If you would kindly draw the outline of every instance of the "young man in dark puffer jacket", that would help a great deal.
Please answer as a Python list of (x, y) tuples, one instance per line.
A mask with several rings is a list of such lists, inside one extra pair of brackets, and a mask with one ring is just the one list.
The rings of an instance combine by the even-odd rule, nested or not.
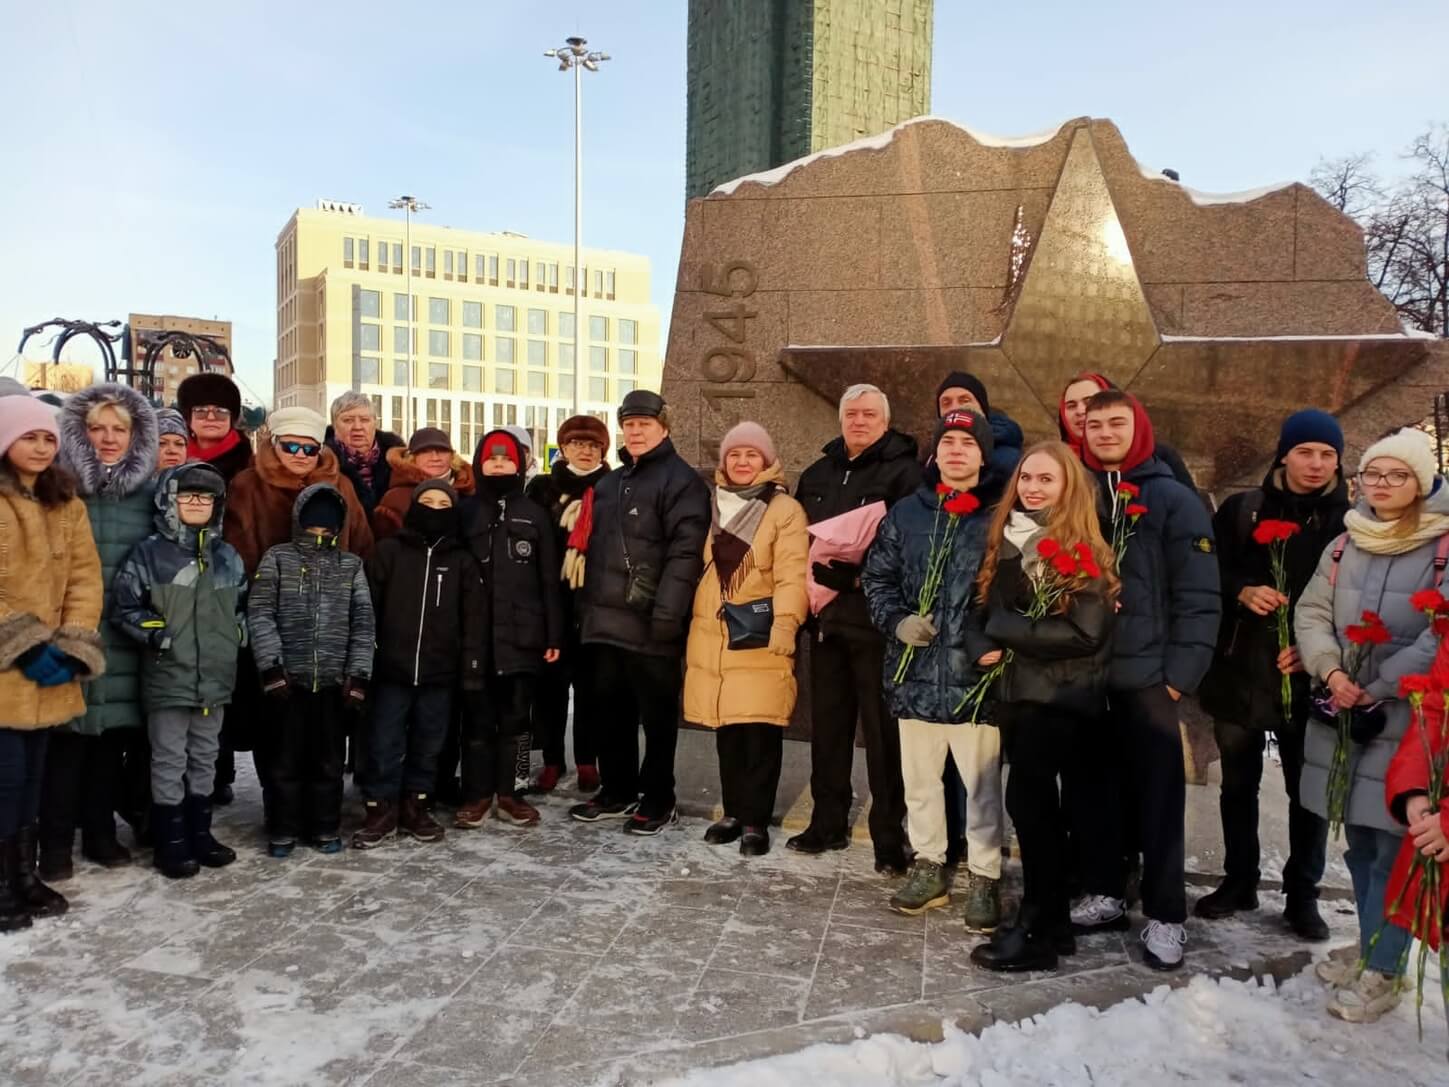
[(1155, 439), (1149, 418), (1134, 396), (1108, 389), (1089, 400), (1082, 460), (1097, 476), (1104, 536), (1118, 545), (1121, 592), (1108, 678), (1108, 712), (1101, 730), (1091, 733), (1076, 764), (1080, 787), (1103, 799), (1091, 808), (1097, 824), (1079, 829), (1090, 853), (1081, 874), (1087, 894), (1072, 908), (1072, 921), (1082, 929), (1125, 928), (1124, 811), (1116, 798), (1124, 795), (1136, 814), (1143, 855), (1142, 896), (1147, 925), (1142, 934), (1147, 965), (1157, 969), (1177, 969), (1183, 961), (1185, 908), (1185, 774), (1177, 701), (1194, 692), (1211, 663), (1221, 611), (1215, 547), (1208, 513), (1199, 497), (1174, 479), (1171, 470), (1154, 455)]
[(342, 714), (362, 712), (373, 664), (374, 618), (361, 558), (337, 546), (348, 508), (339, 490), (323, 482), (302, 489), (293, 506), (293, 540), (267, 549), (258, 566), (247, 604), (251, 646), (264, 694), (275, 712), (266, 734), (268, 773), (263, 783), (271, 856), (290, 856), (298, 837), (306, 837), (323, 853), (339, 852), (345, 724)]
[[(1224, 841), (1224, 879), (1217, 889), (1196, 902), (1195, 915), (1213, 920), (1256, 908), (1259, 873), (1258, 812), (1266, 733), (1277, 737), (1289, 807), (1289, 855), (1283, 869), (1286, 922), (1302, 940), (1325, 941), (1330, 933), (1317, 908), (1318, 888), (1326, 863), (1328, 824), (1299, 802), (1310, 685), (1295, 645), (1280, 652), (1276, 617), (1279, 606), (1286, 604), (1290, 618), (1322, 555), (1343, 531), (1349, 500), (1340, 462), (1345, 438), (1336, 419), (1324, 411), (1309, 409), (1291, 415), (1283, 423), (1273, 465), (1260, 487), (1230, 496), (1215, 515), (1224, 616), (1213, 667), (1203, 682), (1199, 701), (1214, 718), (1223, 776), (1220, 804)], [(1296, 524), (1299, 531), (1283, 544), (1287, 595), (1274, 588), (1270, 548), (1253, 540), (1254, 528), (1268, 519)], [(1291, 675), (1291, 711), (1286, 718), (1282, 702), (1282, 675)]]
[[(669, 439), (668, 408), (659, 394), (638, 389), (626, 396), (617, 414), (626, 445), (620, 452), (621, 468), (606, 475), (595, 488), (592, 529), (588, 536), (581, 604), (581, 641), (595, 651), (598, 682), (595, 694), (606, 714), (600, 739), (601, 788), (597, 797), (570, 810), (575, 820), (625, 819), (627, 833), (653, 836), (675, 820), (674, 763), (682, 686), (682, 657), (711, 516), (709, 487), (677, 453)], [(642, 720), (646, 745), (642, 767), (639, 762), (637, 734)]]

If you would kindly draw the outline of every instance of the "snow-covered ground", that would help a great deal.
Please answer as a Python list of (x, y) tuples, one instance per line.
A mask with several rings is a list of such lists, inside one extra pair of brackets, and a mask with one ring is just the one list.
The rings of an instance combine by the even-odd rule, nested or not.
[(817, 1045), (793, 1054), (691, 1073), (668, 1083), (670, 1087), (795, 1087), (806, 1083), (836, 1087), (1010, 1087), (1014, 1085), (1108, 1085), (1322, 1083), (1335, 1087), (1442, 1086), (1449, 1082), (1445, 1024), (1439, 995), (1426, 986), (1424, 1041), (1418, 1041), (1411, 995), (1392, 1016), (1368, 1026), (1346, 1025), (1324, 1014), (1325, 988), (1307, 971), (1282, 985), (1196, 977), (1182, 989), (1159, 988), (1142, 1000), (1127, 1000), (1101, 1012), (1071, 1002), (1015, 1024), (999, 1023), (974, 1036), (947, 1026), (944, 1041), (928, 1045), (890, 1034), (868, 1037), (847, 1045)]

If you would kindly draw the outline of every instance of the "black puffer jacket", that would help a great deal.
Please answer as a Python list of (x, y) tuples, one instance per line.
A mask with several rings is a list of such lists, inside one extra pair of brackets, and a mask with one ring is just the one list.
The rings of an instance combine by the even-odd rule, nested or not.
[(984, 642), (973, 642), (972, 652), (977, 658), (994, 648), (1012, 651), (1013, 657), (995, 686), (994, 698), (1005, 704), (1029, 703), (1047, 705), (1088, 717), (1097, 717), (1105, 708), (1105, 691), (1114, 615), (1112, 607), (1099, 592), (1087, 590), (1074, 593), (1065, 612), (1031, 620), (1026, 614), (1032, 602), (1033, 589), (1024, 572), (1022, 553), (1005, 540), (988, 596), (973, 616)]
[(379, 451), (378, 459), (372, 470), (372, 483), (370, 488), (359, 470), (350, 462), (343, 444), (335, 435), (333, 428), (329, 425), (325, 432), (325, 441), (336, 453), (342, 474), (348, 478), (369, 522), (378, 503), (390, 487), (391, 467), (387, 458), (388, 452), (392, 449), (406, 446), (406, 442), (399, 436), (390, 432), (378, 430), (375, 436), (375, 443)]
[(1110, 541), (1112, 532), (1112, 496), (1121, 479), (1140, 488), (1139, 496), (1131, 500), (1146, 507), (1129, 539), (1119, 572), (1122, 584), (1109, 673), (1109, 687), (1126, 690), (1141, 690), (1165, 684), (1184, 694), (1194, 693), (1211, 663), (1222, 609), (1211, 522), (1200, 497), (1175, 480), (1169, 467), (1154, 456), (1124, 473), (1098, 472), (1100, 514), (1103, 533)]
[[(594, 471), (582, 476), (574, 473), (561, 458), (553, 466), (550, 472), (541, 473), (528, 483), (525, 489), (526, 497), (544, 510), (553, 526), (558, 555), (562, 556), (566, 550), (569, 531), (559, 524), (565, 510), (574, 502), (581, 501), (588, 490), (596, 486), (610, 471), (609, 466), (601, 463)], [(576, 631), (577, 626), (576, 593), (566, 582), (560, 581), (565, 630)]]
[(464, 688), (481, 689), (484, 675), (483, 637), (489, 617), (480, 568), (462, 539), (451, 534), (429, 541), (405, 522), (403, 529), (379, 542), (365, 566), (378, 628), (374, 674), (378, 682), (407, 686), (452, 685), (461, 679)]
[[(702, 479), (676, 452), (668, 437), (637, 460), (626, 450), (620, 450), (621, 468), (607, 474), (595, 487), (593, 524), (587, 553), (584, 584), (580, 596), (582, 640), (660, 656), (681, 656), (691, 614), (695, 589), (703, 567), (703, 548), (710, 524), (710, 492)], [(658, 582), (651, 609), (635, 608), (626, 601), (632, 569)]]
[[(800, 474), (795, 496), (804, 509), (809, 523), (814, 525), (854, 509), (882, 500), (888, 509), (917, 490), (923, 479), (917, 458), (918, 448), (914, 438), (899, 431), (889, 430), (878, 441), (853, 459), (848, 456), (843, 437), (835, 438), (823, 447), (823, 456)], [(842, 633), (876, 635), (863, 590), (839, 593), (816, 618), (820, 635)]]
[[(1350, 505), (1341, 471), (1322, 491), (1307, 495), (1294, 494), (1283, 481), (1284, 470), (1280, 465), (1269, 471), (1261, 487), (1229, 496), (1212, 521), (1218, 547), (1223, 617), (1213, 664), (1198, 693), (1203, 707), (1216, 718), (1272, 730), (1282, 718), (1280, 674), (1275, 663), (1279, 651), (1276, 616), (1257, 616), (1236, 599), (1244, 586), (1273, 585), (1269, 547), (1252, 541), (1252, 531), (1260, 520), (1287, 520), (1301, 527), (1285, 546), (1285, 569), (1291, 611), (1315, 572), (1321, 556), (1343, 532), (1343, 519)], [(1295, 707), (1306, 712), (1310, 678), (1304, 672), (1292, 676)]]
[(464, 536), (470, 553), (481, 572), (484, 588), (485, 629), (484, 664), (493, 674), (537, 673), (543, 668), (545, 650), (563, 646), (565, 637), (561, 599), (560, 556), (554, 528), (544, 510), (522, 494), (523, 482), (518, 476), (477, 478), (477, 494), (464, 505)]
[(991, 476), (971, 492), (981, 504), (976, 512), (960, 518), (951, 537), (951, 548), (932, 615), (938, 634), (928, 646), (916, 648), (902, 683), (896, 684), (895, 676), (906, 647), (894, 634), (899, 622), (916, 611), (931, 552), (933, 532), (944, 542), (949, 519), (938, 513), (941, 499), (931, 483), (895, 505), (881, 524), (862, 573), (863, 590), (875, 628), (887, 638), (882, 679), (891, 711), (896, 717), (943, 723), (966, 721), (970, 709), (958, 709), (981, 672), (971, 651), (969, 626), (977, 573), (984, 554), (991, 511), (1002, 490), (999, 478)]

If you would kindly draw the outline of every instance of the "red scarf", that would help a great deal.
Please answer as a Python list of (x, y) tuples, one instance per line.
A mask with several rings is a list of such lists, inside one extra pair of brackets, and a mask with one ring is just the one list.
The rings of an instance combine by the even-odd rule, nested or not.
[(582, 497), (579, 515), (574, 527), (567, 539), (567, 547), (582, 554), (587, 552), (593, 525), (594, 486), (589, 486)]
[(197, 460), (208, 462), (216, 460), (232, 450), (243, 441), (240, 431), (233, 429), (220, 442), (204, 450), (198, 445), (194, 437), (189, 437), (187, 445), (187, 455), (189, 460)]

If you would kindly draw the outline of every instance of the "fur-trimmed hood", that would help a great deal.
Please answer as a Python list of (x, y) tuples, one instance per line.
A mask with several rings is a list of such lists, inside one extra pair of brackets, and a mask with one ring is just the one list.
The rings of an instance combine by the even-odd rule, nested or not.
[(304, 488), (317, 483), (327, 483), (336, 487), (341, 476), (338, 456), (330, 446), (322, 444), (317, 465), (304, 477), (298, 477), (283, 466), (273, 445), (269, 441), (262, 443), (257, 451), (253, 467), (257, 474), (268, 486), (295, 494), (300, 493)]
[[(404, 446), (387, 449), (385, 456), (391, 470), (390, 487), (406, 487), (410, 493), (412, 488), (428, 479), (417, 466), (412, 456)], [(451, 457), (451, 475), (448, 481), (459, 496), (473, 495), (475, 488), (474, 469), (463, 457), (455, 452)]]
[[(60, 460), (75, 479), (79, 496), (88, 497), (104, 494), (109, 497), (125, 497), (151, 483), (156, 467), (158, 447), (158, 427), (155, 409), (138, 391), (126, 385), (103, 383), (90, 386), (73, 394), (66, 401), (59, 412)], [(87, 436), (86, 415), (94, 406), (107, 401), (118, 401), (131, 415), (132, 433), (130, 446), (117, 464), (109, 468), (101, 464)]]

